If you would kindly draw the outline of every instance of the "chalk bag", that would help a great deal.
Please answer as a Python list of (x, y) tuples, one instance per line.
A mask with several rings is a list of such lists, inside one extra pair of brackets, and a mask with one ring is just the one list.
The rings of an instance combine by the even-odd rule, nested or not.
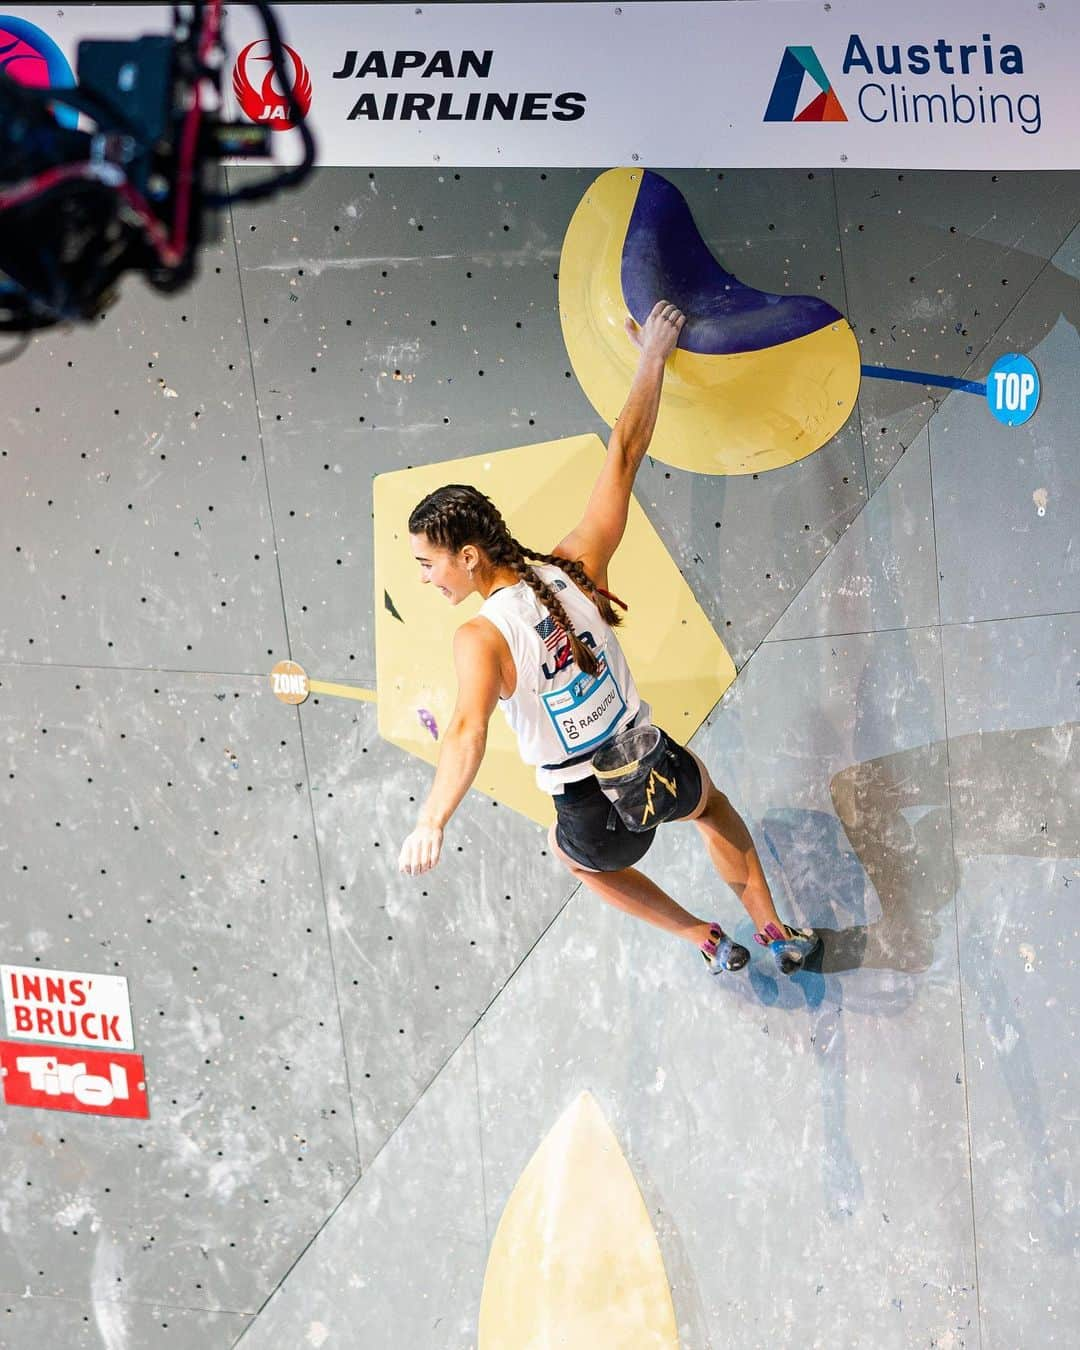
[(612, 803), (626, 827), (636, 833), (646, 832), (673, 816), (677, 809), (676, 757), (674, 744), (659, 727), (646, 726), (630, 728), (618, 733), (593, 755), (591, 765), (603, 793)]

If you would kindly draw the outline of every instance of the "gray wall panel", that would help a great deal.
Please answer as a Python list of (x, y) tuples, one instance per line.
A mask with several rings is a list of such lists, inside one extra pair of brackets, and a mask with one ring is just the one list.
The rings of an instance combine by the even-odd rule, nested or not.
[(0, 924), (4, 962), (126, 976), (129, 982), (137, 1052), (145, 1056), (151, 1119), (132, 1121), (22, 1109), (1, 1116), (6, 1218), (0, 1243), (6, 1290), (90, 1298), (100, 1251), (108, 1247), (127, 1298), (238, 1311), (256, 1309), (358, 1171), (328, 942), (296, 716), (251, 679), (19, 666), (0, 672), (4, 813), (20, 823), (7, 848), (8, 900)]
[(827, 556), (770, 633), (769, 640), (927, 626), (939, 621), (928, 430), (907, 449), (867, 504)]
[(998, 856), (961, 858), (958, 896), (961, 918), (967, 1056), (971, 1086), (971, 1129), (984, 1345), (990, 1350), (1014, 1346), (1065, 1347), (1076, 1342), (1075, 1273), (1079, 1240), (1075, 1198), (1078, 1182), (1076, 1122), (1080, 1108), (1074, 1070), (1077, 1059), (1075, 1025), (1080, 1006), (1076, 993), (1077, 965), (1070, 942), (1071, 889), (1080, 884), (1080, 857), (1053, 859)]
[(126, 1347), (159, 1347), (163, 1350), (230, 1350), (251, 1319), (236, 1314), (102, 1301), (92, 1303), (37, 1297), (20, 1297), (0, 1304), (0, 1344), (13, 1350), (40, 1348), (71, 1350), (122, 1350)]
[(131, 666), (189, 670), (258, 671), (287, 655), (245, 331), (240, 311), (235, 254), (231, 244), (207, 250), (202, 275), (189, 292), (170, 301), (132, 278), (119, 302), (93, 328), (38, 334), (15, 370), (6, 366), (6, 425), (0, 469), (5, 509), (0, 515), (0, 545), (11, 578), (0, 599), (0, 659), (118, 667)]
[[(862, 451), (857, 425), (851, 421), (828, 445), (801, 462), (761, 476), (702, 477), (647, 460), (638, 476), (636, 494), (738, 666), (743, 665), (812, 575), (864, 502)], [(617, 555), (610, 574), (618, 579)]]
[(548, 854), (546, 831), (478, 793), (468, 796), (446, 831), (443, 862), (424, 877), (402, 877), (396, 869), (400, 848), (431, 785), (433, 769), (378, 737), (374, 707), (314, 698), (303, 710), (336, 963), (363, 1165), (376, 1155), (419, 1096), (440, 1071), (574, 890), (573, 878)]
[(987, 1348), (1017, 1345), (1064, 1346), (1075, 1340), (1074, 1279), (1078, 1243), (1075, 1195), (1080, 1179), (1076, 1142), (1080, 1097), (1075, 1075), (1077, 999), (1073, 912), (1080, 882), (1080, 850), (1076, 806), (1080, 793), (1080, 759), (1075, 748), (1080, 715), (1080, 618), (1074, 615), (950, 628), (945, 635), (946, 678), (954, 763), (953, 808), (957, 818), (958, 895), (979, 1261)]
[(1038, 728), (1076, 721), (1080, 712), (1080, 623), (1075, 614), (1021, 619), (1016, 621), (950, 627), (943, 632), (950, 737), (954, 738), (992, 731), (1007, 731), (1017, 728)]
[[(963, 622), (1080, 610), (1080, 534), (1076, 505), (1080, 491), (1080, 462), (1075, 451), (1074, 374), (1080, 354), (1080, 334), (1060, 313), (1056, 280), (1048, 270), (992, 344), (986, 365), (1009, 350), (1029, 353), (1040, 373), (1042, 389), (1037, 413), (1022, 427), (1012, 428), (996, 423), (982, 399), (953, 393), (930, 429), (943, 622)], [(1038, 330), (1049, 333), (1038, 341)]]
[[(1065, 276), (1076, 281), (1080, 281), (1080, 225), (1070, 233), (1054, 257), (1053, 261), (1055, 268)], [(1063, 284), (1060, 289), (1063, 299), (1073, 293), (1073, 288)]]
[[(991, 362), (981, 362), (980, 353), (1075, 225), (1080, 212), (1080, 184), (1074, 174), (943, 174), (926, 171), (858, 170), (837, 174), (840, 234), (849, 301), (865, 362), (960, 377), (975, 366), (979, 378)], [(860, 401), (871, 492), (941, 403), (945, 390), (864, 378)]]
[(310, 1346), (333, 1350), (398, 1350), (459, 1350), (474, 1345), (480, 1296), (490, 1234), (485, 1227), (474, 1042), (470, 1036), (405, 1120), (302, 1257), (293, 1273), (239, 1342), (240, 1350), (280, 1350)]

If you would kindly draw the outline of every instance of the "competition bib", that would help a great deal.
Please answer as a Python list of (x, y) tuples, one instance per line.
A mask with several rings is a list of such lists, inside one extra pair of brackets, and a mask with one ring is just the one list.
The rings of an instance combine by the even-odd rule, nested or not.
[(571, 755), (581, 754), (609, 737), (626, 710), (625, 700), (602, 654), (598, 654), (601, 668), (596, 677), (581, 672), (567, 687), (541, 695), (543, 703), (559, 736), (563, 749)]

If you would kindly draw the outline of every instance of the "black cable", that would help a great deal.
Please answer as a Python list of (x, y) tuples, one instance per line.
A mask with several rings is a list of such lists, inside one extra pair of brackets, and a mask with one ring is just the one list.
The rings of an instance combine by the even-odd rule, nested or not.
[(306, 119), (297, 102), (291, 78), (286, 70), (285, 54), (276, 20), (266, 0), (251, 0), (263, 20), (270, 47), (273, 69), (284, 91), (290, 118), (300, 133), (304, 147), (304, 158), (300, 163), (272, 177), (227, 193), (207, 195), (205, 199), (209, 205), (221, 206), (241, 201), (257, 200), (273, 194), (282, 188), (296, 186), (308, 177), (315, 161), (316, 149), (314, 140)]

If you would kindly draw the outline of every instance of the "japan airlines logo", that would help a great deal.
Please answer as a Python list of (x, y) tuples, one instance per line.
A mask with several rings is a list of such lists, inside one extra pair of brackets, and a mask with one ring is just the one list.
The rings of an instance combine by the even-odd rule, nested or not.
[[(290, 130), (295, 124), (290, 118), (286, 94), (274, 88), (274, 75), (268, 40), (262, 39), (251, 43), (241, 51), (235, 64), (233, 75), (233, 90), (242, 111), (251, 121), (268, 126), (272, 130)], [(292, 65), (291, 85), (295, 99), (302, 113), (306, 117), (312, 101), (312, 84), (310, 74), (297, 52), (291, 47), (284, 44), (283, 49)], [(262, 64), (268, 67), (263, 73), (258, 69)], [(265, 54), (255, 51), (259, 48), (265, 48)]]
[[(785, 50), (763, 121), (769, 122), (847, 122), (847, 117), (812, 47), (807, 46), (789, 47)], [(799, 105), (804, 84), (808, 75), (820, 91), (800, 110)]]

